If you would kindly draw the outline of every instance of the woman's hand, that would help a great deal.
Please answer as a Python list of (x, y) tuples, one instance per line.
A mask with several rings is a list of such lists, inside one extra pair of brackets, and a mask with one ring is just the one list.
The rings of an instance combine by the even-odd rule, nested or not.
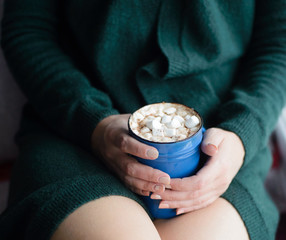
[(159, 208), (177, 208), (177, 214), (184, 213), (206, 207), (212, 203), (225, 192), (233, 179), (241, 167), (242, 166), (245, 153), (243, 145), (239, 137), (235, 134), (231, 132), (216, 128), (211, 128), (205, 132), (203, 141), (201, 147), (202, 151), (210, 157), (205, 165), (196, 175), (180, 179), (171, 179), (171, 190), (167, 190), (163, 193), (159, 194), (153, 193), (150, 198), (157, 199), (162, 199)]
[(169, 175), (161, 171), (139, 163), (136, 159), (129, 155), (129, 154), (143, 158), (153, 160), (158, 157), (158, 152), (156, 148), (144, 144), (129, 136), (127, 123), (130, 115), (126, 114), (124, 115), (113, 115), (104, 119), (98, 124), (93, 133), (91, 141), (93, 150), (95, 154), (100, 156), (104, 161), (108, 168), (112, 170), (125, 184), (130, 189), (136, 193), (141, 195), (148, 196), (151, 192), (162, 193), (165, 189), (165, 185), (170, 185), (170, 179)]

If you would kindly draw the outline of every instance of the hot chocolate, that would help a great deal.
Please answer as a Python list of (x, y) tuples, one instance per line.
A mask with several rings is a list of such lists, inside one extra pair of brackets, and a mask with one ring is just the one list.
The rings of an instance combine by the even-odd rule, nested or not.
[(200, 117), (198, 113), (192, 109), (184, 105), (175, 103), (166, 103), (158, 103), (145, 106), (141, 108), (132, 114), (129, 120), (129, 126), (133, 133), (146, 140), (163, 143), (180, 141), (192, 136), (200, 129), (201, 125), (201, 121)]

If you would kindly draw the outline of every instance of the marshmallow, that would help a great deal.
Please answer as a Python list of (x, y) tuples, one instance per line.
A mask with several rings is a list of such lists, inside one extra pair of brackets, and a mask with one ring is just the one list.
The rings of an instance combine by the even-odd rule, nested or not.
[(155, 117), (153, 116), (148, 116), (146, 119), (146, 121), (150, 121), (155, 119)]
[(196, 127), (189, 129), (193, 132), (195, 132), (200, 128), (197, 127)]
[(145, 111), (145, 116), (150, 115), (152, 115), (156, 113), (156, 110), (155, 109), (150, 107), (149, 109)]
[(148, 140), (152, 140), (150, 139), (154, 136), (150, 133), (145, 133), (144, 135), (143, 133), (143, 138), (147, 139)]
[(199, 118), (193, 109), (191, 109), (183, 105), (170, 103), (160, 103), (158, 104), (154, 104), (143, 107), (134, 113), (130, 118), (130, 127), (135, 134), (147, 140), (158, 142), (173, 142), (177, 141), (182, 140), (194, 134), (199, 129), (199, 125), (200, 121)]
[(178, 137), (179, 141), (180, 140), (187, 138), (187, 135), (181, 134), (179, 134)]
[(141, 121), (145, 118), (144, 117), (141, 113), (137, 112), (135, 112), (133, 118), (136, 119), (138, 120), (136, 121)]
[(164, 109), (163, 105), (159, 105), (156, 115), (162, 117), (165, 115), (163, 111)]
[(165, 136), (170, 137), (172, 137), (176, 135), (176, 129), (173, 129), (167, 128), (164, 130)]
[(160, 136), (152, 136), (150, 140), (154, 142), (161, 142), (162, 141), (162, 137)]
[(159, 129), (153, 128), (152, 131), (153, 136), (157, 136), (164, 137), (164, 130), (163, 129)]
[(161, 129), (162, 125), (158, 120), (154, 119), (155, 120), (148, 121), (147, 120), (146, 125), (148, 128), (153, 130), (154, 129)]
[(148, 120), (150, 121), (147, 120), (145, 124), (146, 124), (146, 126), (150, 129), (154, 128), (153, 127), (152, 122), (153, 124), (153, 120)]
[(169, 137), (164, 137), (163, 140), (163, 142), (173, 142), (173, 139)]
[(172, 121), (172, 117), (167, 115), (164, 115), (162, 118), (161, 123), (163, 124), (170, 123)]
[(178, 121), (180, 120), (174, 119), (173, 118), (171, 122), (166, 124), (167, 127), (170, 128), (177, 128), (181, 127), (181, 123)]
[(185, 119), (187, 120), (192, 117), (189, 115), (188, 115), (184, 117), (186, 118)]
[(129, 125), (131, 125), (131, 128), (135, 129), (139, 127), (137, 126), (139, 126), (137, 122), (133, 122)]
[(184, 118), (179, 115), (177, 115), (173, 117), (175, 118), (173, 119), (177, 119), (180, 123), (182, 123), (186, 120)]
[(176, 112), (176, 108), (172, 107), (166, 109), (163, 111), (167, 114), (172, 114)]
[(161, 122), (161, 117), (159, 116), (154, 119), (155, 120), (157, 120), (155, 121)]
[(137, 136), (139, 133), (139, 131), (137, 130), (133, 130), (133, 131)]
[(147, 133), (151, 131), (150, 130), (148, 127), (144, 127), (140, 130), (142, 134), (143, 133)]
[(187, 114), (187, 112), (185, 111), (181, 111), (180, 114), (180, 116), (185, 117)]
[(165, 115), (163, 111), (161, 110), (160, 109), (156, 115), (157, 116), (163, 117)]
[(179, 127), (177, 130), (177, 134), (184, 134), (188, 135), (190, 132), (190, 130), (184, 126), (185, 127)]
[(194, 115), (192, 116), (186, 120), (185, 125), (186, 127), (190, 129), (195, 127), (196, 126), (200, 123), (199, 119)]

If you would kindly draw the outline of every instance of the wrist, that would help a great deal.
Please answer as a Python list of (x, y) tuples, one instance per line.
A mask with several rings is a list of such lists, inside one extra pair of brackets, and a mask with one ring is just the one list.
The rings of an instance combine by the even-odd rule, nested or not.
[(118, 115), (110, 115), (110, 116), (103, 118), (97, 125), (93, 131), (91, 137), (91, 147), (94, 153), (97, 153), (97, 147), (102, 139), (103, 141), (102, 137), (104, 137), (104, 134), (105, 130), (108, 126)]

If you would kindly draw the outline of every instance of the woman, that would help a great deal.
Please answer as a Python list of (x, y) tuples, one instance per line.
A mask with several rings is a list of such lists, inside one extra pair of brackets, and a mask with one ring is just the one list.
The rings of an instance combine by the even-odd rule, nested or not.
[[(266, 143), (285, 102), (286, 78), (286, 37), (284, 33), (286, 24), (285, 1), (251, 0), (226, 2), (202, 0), (194, 1), (124, 1), (120, 0), (106, 1), (8, 0), (5, 4), (2, 45), (10, 68), (29, 101), (24, 111), (21, 128), (17, 136), (20, 154), (13, 171), (8, 208), (1, 216), (1, 235), (6, 239), (22, 238), (27, 239), (238, 239), (274, 239), (279, 214), (265, 191), (263, 182), (271, 163), (271, 156)], [(180, 179), (171, 179), (167, 174), (140, 164), (130, 154), (154, 160), (158, 155), (157, 149), (141, 144), (127, 135), (127, 121), (129, 114), (144, 105), (161, 101), (182, 103), (196, 109), (203, 117), (206, 130), (201, 150), (210, 157), (196, 176)], [(153, 198), (162, 199), (160, 208), (175, 208), (178, 216), (169, 220), (151, 219), (139, 196), (151, 194)]]

